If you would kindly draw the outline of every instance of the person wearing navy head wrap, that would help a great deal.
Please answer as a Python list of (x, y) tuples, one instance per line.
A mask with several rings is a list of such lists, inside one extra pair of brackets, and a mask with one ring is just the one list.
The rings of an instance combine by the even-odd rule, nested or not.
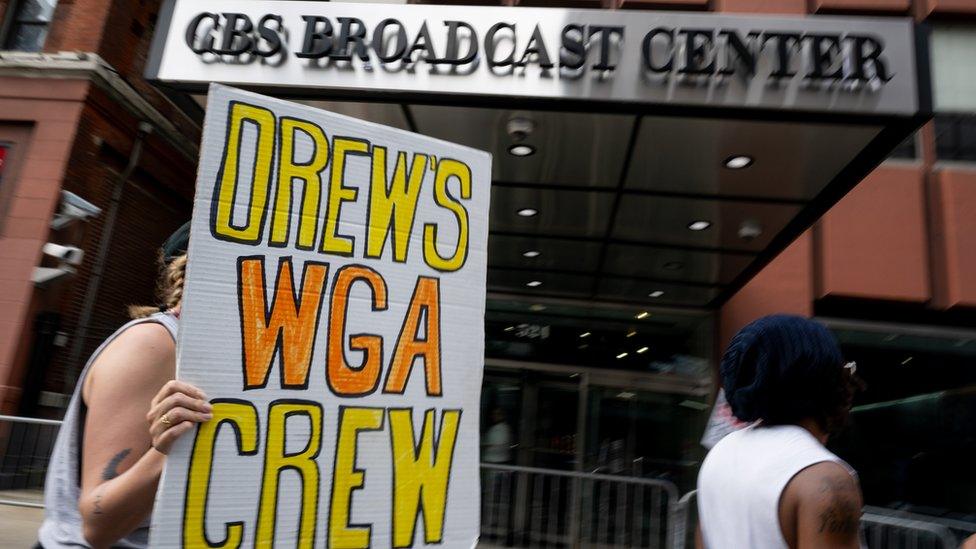
[(720, 372), (725, 394), (734, 415), (742, 421), (751, 422), (761, 420), (766, 424), (797, 424), (805, 420), (813, 420), (826, 432), (842, 423), (850, 404), (851, 396), (845, 376), (845, 365), (838, 342), (831, 332), (821, 324), (803, 317), (787, 315), (773, 315), (758, 319), (743, 328), (731, 341), (721, 361)]
[(785, 314), (764, 317), (745, 326), (732, 340), (720, 363), (721, 379), (727, 401), (735, 417), (752, 425), (727, 435), (711, 448), (700, 469), (698, 481), (699, 537), (702, 546), (712, 549), (775, 549), (827, 547), (853, 549), (860, 547), (859, 518), (863, 502), (855, 470), (824, 446), (830, 433), (842, 425), (848, 414), (857, 380), (853, 375), (853, 364), (845, 365), (838, 342), (827, 328), (809, 319)]

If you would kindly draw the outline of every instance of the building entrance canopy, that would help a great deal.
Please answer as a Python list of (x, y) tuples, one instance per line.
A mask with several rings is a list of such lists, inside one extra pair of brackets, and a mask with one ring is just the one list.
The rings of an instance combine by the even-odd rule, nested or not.
[(927, 41), (909, 20), (829, 17), (783, 18), (655, 12), (269, 1), (169, 0), (161, 13), (146, 77), (174, 94), (203, 94), (212, 80), (318, 105), (328, 109), (491, 151), (494, 155), (488, 290), (500, 293), (699, 308), (718, 306), (848, 191), (929, 116)]

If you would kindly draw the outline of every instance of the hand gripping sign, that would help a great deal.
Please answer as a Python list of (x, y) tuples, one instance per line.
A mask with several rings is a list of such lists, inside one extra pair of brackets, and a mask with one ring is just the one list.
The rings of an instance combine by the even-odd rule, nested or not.
[(214, 84), (210, 89), (193, 213), (186, 285), (177, 355), (179, 377), (201, 387), (212, 399), (214, 417), (181, 440), (169, 456), (153, 516), (151, 539), (153, 547), (425, 547), (473, 547), (479, 528), (478, 411), (482, 370), (490, 157), (486, 152)]

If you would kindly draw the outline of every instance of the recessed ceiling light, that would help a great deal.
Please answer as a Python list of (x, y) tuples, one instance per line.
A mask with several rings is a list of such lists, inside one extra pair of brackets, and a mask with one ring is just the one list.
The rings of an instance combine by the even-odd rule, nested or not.
[(658, 298), (664, 295), (665, 292), (661, 290), (656, 290), (649, 293), (648, 296), (652, 298)]
[(649, 347), (645, 346), (637, 350), (636, 353), (641, 354), (642, 354), (649, 350)]
[(578, 346), (578, 350), (579, 348), (580, 350), (588, 348), (590, 346), (587, 344), (583, 344)]
[(513, 326), (509, 326), (504, 329), (505, 332), (510, 332), (514, 330), (516, 328)]
[(537, 280), (533, 280), (526, 283), (526, 286), (531, 287), (537, 287), (542, 285), (542, 282)]
[(697, 220), (690, 222), (687, 226), (688, 229), (694, 231), (702, 231), (707, 229), (711, 226), (711, 222), (706, 220)]
[(640, 320), (646, 318), (650, 316), (650, 313), (646, 311), (641, 311), (643, 312), (638, 313), (635, 318)]
[(548, 308), (544, 305), (540, 304), (531, 304), (529, 308), (530, 311), (537, 312), (545, 311)]
[(627, 391), (622, 391), (617, 394), (617, 398), (628, 400), (633, 398), (637, 395), (633, 392)]
[(538, 210), (531, 208), (522, 208), (517, 211), (517, 215), (524, 217), (532, 217), (538, 214)]
[(667, 262), (663, 264), (663, 268), (667, 270), (677, 271), (683, 269), (683, 263), (676, 261), (670, 261), (672, 262)]
[(626, 335), (627, 338), (633, 337), (633, 336), (637, 335), (637, 331), (629, 331)]
[(621, 359), (626, 357), (629, 354), (626, 352), (622, 352), (616, 356), (617, 359)]
[(527, 250), (521, 254), (527, 258), (535, 258), (541, 255), (541, 254), (542, 253), (537, 250)]
[(579, 335), (580, 338), (585, 338), (590, 336), (591, 334), (591, 332), (584, 332)]
[(525, 144), (514, 144), (508, 147), (508, 151), (511, 155), (519, 157), (525, 157), (530, 156), (536, 152), (536, 148), (531, 145)]
[(725, 166), (730, 169), (743, 169), (749, 167), (753, 162), (753, 158), (745, 155), (734, 155), (727, 158), (724, 163)]

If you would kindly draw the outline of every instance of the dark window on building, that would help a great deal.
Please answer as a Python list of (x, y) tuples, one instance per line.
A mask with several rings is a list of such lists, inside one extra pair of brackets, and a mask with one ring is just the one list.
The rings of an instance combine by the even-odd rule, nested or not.
[(836, 452), (858, 470), (866, 504), (972, 523), (976, 506), (976, 470), (972, 466), (972, 456), (976, 455), (976, 346), (976, 332), (961, 329), (905, 328), (892, 324), (860, 322), (860, 326), (844, 326), (841, 321), (833, 326), (846, 359), (856, 361), (858, 374), (867, 387), (855, 397), (849, 425), (830, 444)]
[(902, 159), (914, 159), (917, 157), (916, 146), (916, 133), (913, 133), (902, 142), (893, 150), (889, 156), (889, 158)]
[(935, 123), (937, 158), (941, 160), (976, 161), (976, 114), (941, 113), (935, 116)]
[(50, 25), (57, 0), (22, 0), (13, 3), (14, 10), (13, 17), (4, 45), (5, 49), (22, 51), (35, 52), (42, 50)]

